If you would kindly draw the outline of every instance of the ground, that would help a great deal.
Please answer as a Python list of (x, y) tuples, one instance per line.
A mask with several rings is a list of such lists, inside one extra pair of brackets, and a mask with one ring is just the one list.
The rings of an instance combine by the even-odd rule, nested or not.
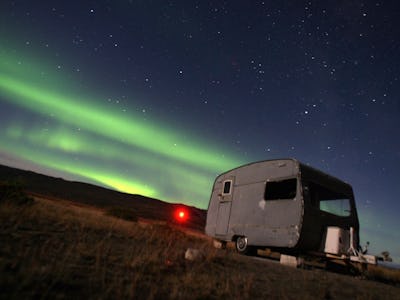
[[(135, 221), (129, 221), (107, 215), (107, 210), (58, 199), (35, 196), (34, 202), (18, 203), (0, 202), (0, 281), (1, 299), (27, 299), (36, 298), (53, 299), (74, 298), (107, 299), (135, 298), (146, 299), (221, 299), (225, 298), (244, 299), (278, 298), (291, 299), (398, 299), (400, 287), (390, 284), (319, 270), (308, 270), (294, 269), (263, 259), (255, 259), (239, 255), (233, 251), (213, 248), (213, 242), (199, 231), (189, 230), (177, 225), (166, 222), (155, 222), (139, 218)], [(184, 253), (188, 247), (202, 250), (203, 258), (193, 262), (185, 260)]]

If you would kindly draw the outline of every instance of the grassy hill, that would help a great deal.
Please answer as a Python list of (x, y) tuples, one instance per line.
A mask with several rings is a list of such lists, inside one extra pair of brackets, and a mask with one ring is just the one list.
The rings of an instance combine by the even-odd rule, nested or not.
[[(345, 275), (336, 274), (322, 270), (309, 270), (293, 269), (268, 260), (241, 256), (230, 250), (215, 249), (210, 239), (198, 232), (164, 222), (146, 220), (133, 222), (107, 215), (106, 210), (98, 207), (79, 204), (61, 199), (56, 200), (43, 197), (30, 198), (13, 185), (3, 184), (0, 193), (0, 299), (72, 299), (169, 299), (262, 299), (398, 299), (400, 288), (395, 286)], [(199, 249), (204, 253), (202, 259), (195, 261), (185, 261), (184, 254), (188, 247)]]
[(206, 211), (201, 209), (184, 205), (168, 203), (160, 200), (142, 196), (123, 193), (93, 185), (84, 183), (67, 181), (60, 178), (56, 178), (18, 169), (0, 165), (0, 181), (5, 181), (15, 183), (22, 187), (25, 191), (32, 195), (45, 196), (48, 198), (69, 200), (75, 202), (105, 209), (109, 209), (130, 212), (143, 218), (168, 222), (172, 220), (175, 210), (180, 206), (185, 207), (190, 216), (186, 225), (191, 228), (203, 231), (205, 225)]

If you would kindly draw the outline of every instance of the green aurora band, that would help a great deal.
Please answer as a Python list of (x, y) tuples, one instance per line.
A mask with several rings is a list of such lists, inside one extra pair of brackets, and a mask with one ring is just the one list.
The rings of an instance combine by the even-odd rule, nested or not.
[(13, 79), (0, 74), (0, 88), (5, 95), (9, 96), (5, 99), (12, 99), (12, 102), (37, 113), (44, 115), (54, 115), (61, 122), (82, 128), (92, 132), (133, 146), (142, 148), (149, 151), (155, 152), (170, 158), (200, 167), (223, 169), (232, 166), (233, 160), (231, 161), (227, 158), (223, 159), (214, 153), (218, 152), (211, 151), (207, 149), (203, 149), (198, 145), (193, 144), (189, 146), (187, 142), (181, 139), (178, 134), (166, 130), (161, 127), (157, 127), (137, 120), (133, 121), (128, 117), (96, 104), (88, 104), (89, 100), (80, 99), (76, 100), (71, 97), (67, 97), (60, 93), (54, 93)]
[[(59, 84), (63, 81), (42, 66), (40, 68), (32, 63), (21, 63), (14, 57), (9, 57), (0, 51), (0, 91), (1, 99), (19, 107), (39, 120), (40, 125), (24, 124), (24, 120), (16, 120), (2, 125), (0, 136), (2, 140), (1, 150), (18, 159), (37, 164), (50, 170), (62, 172), (71, 176), (76, 175), (89, 181), (113, 188), (120, 191), (154, 197), (173, 202), (180, 202), (205, 207), (207, 203), (213, 179), (218, 173), (232, 168), (242, 163), (239, 159), (226, 155), (224, 151), (200, 141), (186, 138), (189, 133), (171, 129), (163, 124), (151, 123), (134, 114), (120, 111), (109, 105), (93, 101), (93, 97), (71, 96), (71, 83), (68, 83), (68, 93)], [(51, 119), (47, 127), (43, 125), (43, 119)], [(35, 73), (34, 67), (39, 68)]]

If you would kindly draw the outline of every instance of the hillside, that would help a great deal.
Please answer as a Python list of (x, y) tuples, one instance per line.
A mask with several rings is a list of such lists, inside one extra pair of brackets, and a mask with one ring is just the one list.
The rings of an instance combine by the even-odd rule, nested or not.
[(90, 184), (69, 181), (44, 175), (0, 165), (0, 181), (15, 182), (24, 188), (27, 193), (34, 195), (43, 196), (50, 198), (68, 200), (79, 203), (105, 209), (114, 207), (115, 208), (131, 210), (139, 217), (168, 222), (172, 221), (174, 213), (177, 207), (183, 206), (189, 213), (190, 217), (185, 225), (191, 228), (203, 231), (205, 225), (206, 211), (190, 206), (168, 203), (160, 200), (142, 196), (123, 193)]
[[(202, 234), (205, 212), (195, 208), (188, 208), (196, 219), (187, 227), (171, 222), (174, 205), (157, 200), (135, 195), (129, 195), (86, 184), (66, 181), (38, 174), (5, 167), (0, 167), (0, 299), (68, 299), (72, 298), (97, 299), (223, 299), (227, 298), (242, 299), (276, 298), (293, 299), (398, 299), (400, 273), (394, 270), (389, 274), (381, 269), (361, 277), (337, 274), (318, 269), (310, 270), (292, 269), (267, 259), (241, 256), (230, 249), (215, 249), (210, 238)], [(188, 261), (183, 257), (187, 248), (199, 249), (203, 255), (199, 261)], [(109, 214), (117, 207), (135, 216), (128, 221)], [(391, 284), (373, 281), (365, 278), (384, 279)], [(24, 183), (24, 190), (19, 184), (14, 182)]]
[[(345, 299), (398, 299), (400, 288), (394, 286), (349, 276), (336, 274), (320, 270), (303, 270), (289, 268), (268, 260), (241, 256), (230, 250), (214, 249), (211, 240), (204, 236), (189, 234), (183, 228), (166, 224), (143, 222), (132, 222), (105, 215), (103, 211), (94, 207), (70, 205), (64, 201), (56, 201), (38, 197), (32, 200), (14, 192), (11, 201), (3, 197), (0, 200), (0, 299), (76, 299), (262, 299)], [(189, 247), (200, 249), (204, 257), (197, 261), (185, 261), (184, 256), (185, 250)]]

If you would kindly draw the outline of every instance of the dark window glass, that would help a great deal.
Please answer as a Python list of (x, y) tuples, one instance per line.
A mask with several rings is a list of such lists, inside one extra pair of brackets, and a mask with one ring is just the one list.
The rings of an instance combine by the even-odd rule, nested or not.
[(351, 211), (349, 199), (332, 199), (328, 200), (320, 200), (320, 210), (339, 216), (350, 216), (350, 211)]
[(296, 177), (295, 178), (285, 180), (273, 182), (267, 182), (266, 186), (265, 195), (265, 200), (291, 199), (295, 198), (296, 194), (297, 186), (297, 181)]
[(350, 201), (350, 197), (343, 194), (317, 184), (311, 182), (310, 187), (310, 195), (311, 205), (315, 206), (321, 210), (337, 216), (350, 216), (351, 208)]
[(230, 181), (225, 181), (224, 184), (223, 190), (223, 194), (228, 194), (230, 193), (231, 185), (232, 181), (228, 180)]

